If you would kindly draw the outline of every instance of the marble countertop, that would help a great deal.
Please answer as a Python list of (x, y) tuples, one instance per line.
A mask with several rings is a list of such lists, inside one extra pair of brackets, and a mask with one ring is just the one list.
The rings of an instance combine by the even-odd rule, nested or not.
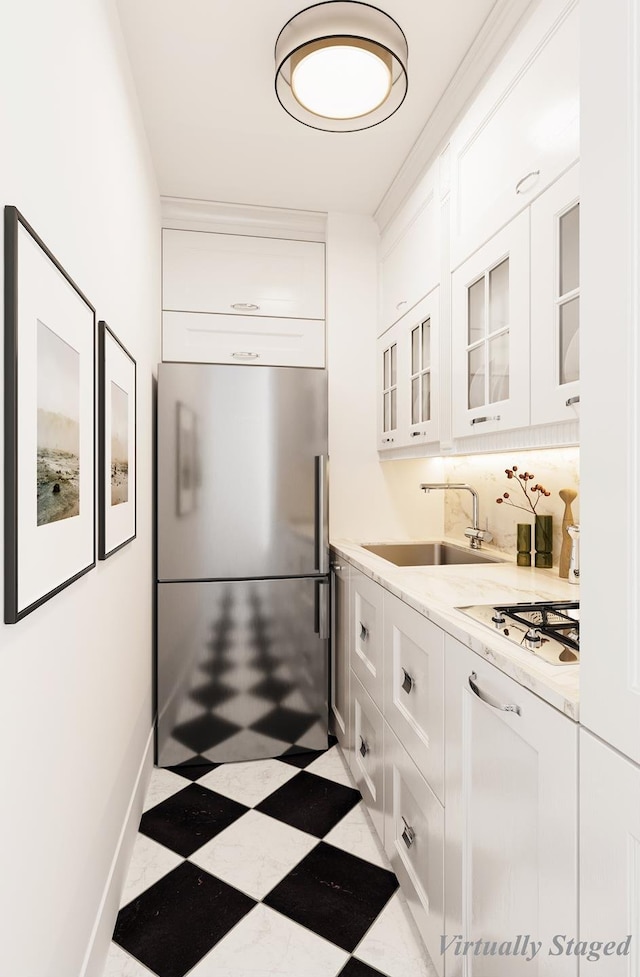
[[(459, 606), (544, 600), (579, 600), (579, 588), (558, 577), (557, 568), (546, 570), (518, 567), (513, 560), (487, 546), (485, 551), (509, 561), (463, 566), (417, 567), (398, 567), (364, 549), (358, 542), (345, 539), (331, 540), (331, 547), (337, 554), (451, 635), (576, 722), (579, 717), (579, 665), (556, 666), (540, 660), (456, 610)], [(452, 544), (463, 545), (459, 540), (449, 539)], [(372, 540), (380, 544), (386, 540)]]

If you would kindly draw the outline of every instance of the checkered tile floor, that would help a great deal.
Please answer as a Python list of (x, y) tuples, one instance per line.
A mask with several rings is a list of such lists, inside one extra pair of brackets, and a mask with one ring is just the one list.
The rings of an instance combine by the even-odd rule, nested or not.
[(339, 748), (335, 745), (325, 752), (211, 766), (154, 770), (122, 900), (104, 977), (302, 977), (435, 977), (435, 971), (418, 936), (395, 877), (372, 830)]

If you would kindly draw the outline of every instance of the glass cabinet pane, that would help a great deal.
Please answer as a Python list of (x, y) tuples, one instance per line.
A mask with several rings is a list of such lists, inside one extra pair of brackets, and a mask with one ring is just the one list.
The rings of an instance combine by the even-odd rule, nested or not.
[(579, 300), (577, 297), (560, 306), (559, 333), (559, 383), (562, 385), (579, 379)]
[(494, 332), (509, 325), (509, 259), (507, 258), (496, 267), (492, 269), (489, 275), (489, 318), (490, 322), (489, 331)]
[(485, 345), (483, 344), (468, 352), (468, 402), (469, 410), (484, 405), (485, 401)]
[(388, 349), (383, 352), (383, 389), (387, 390), (390, 385), (390, 350)]
[(576, 204), (573, 208), (562, 216), (559, 223), (560, 241), (559, 284), (559, 296), (564, 295), (579, 287), (579, 204)]
[(418, 377), (412, 380), (411, 385), (411, 399), (412, 403), (411, 412), (411, 423), (415, 424), (419, 423), (421, 419), (420, 414), (420, 378)]
[(468, 288), (468, 344), (470, 345), (478, 341), (485, 336), (485, 281), (484, 276)]
[(395, 430), (397, 426), (396, 392), (396, 389), (392, 389), (390, 393), (390, 430)]
[(390, 394), (386, 392), (383, 399), (383, 431), (386, 432), (390, 430)]
[(397, 383), (396, 351), (396, 344), (393, 344), (390, 348), (390, 385), (393, 386)]
[(506, 332), (489, 340), (489, 402), (493, 403), (508, 399), (509, 395), (509, 334)]
[(429, 318), (422, 323), (422, 368), (425, 369), (431, 365), (431, 322)]
[(411, 333), (411, 372), (413, 376), (418, 373), (420, 369), (420, 331), (419, 327), (415, 327)]
[(425, 373), (422, 378), (422, 421), (428, 421), (431, 419), (431, 412), (430, 373)]

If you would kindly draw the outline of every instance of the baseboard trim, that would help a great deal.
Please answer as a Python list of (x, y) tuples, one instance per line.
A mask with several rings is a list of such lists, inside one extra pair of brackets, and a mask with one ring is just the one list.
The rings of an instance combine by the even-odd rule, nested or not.
[(103, 974), (106, 952), (110, 942), (120, 897), (120, 887), (125, 875), (138, 827), (147, 786), (147, 782), (144, 774), (146, 769), (153, 764), (153, 726), (149, 732), (128, 806), (100, 903), (79, 977), (99, 977)]

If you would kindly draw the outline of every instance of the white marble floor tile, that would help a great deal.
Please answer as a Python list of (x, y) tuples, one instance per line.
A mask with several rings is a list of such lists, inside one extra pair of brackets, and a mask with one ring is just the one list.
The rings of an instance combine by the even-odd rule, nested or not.
[(126, 905), (178, 865), (184, 860), (181, 856), (142, 834), (138, 833), (136, 837), (123, 892), (120, 901), (120, 908)]
[(153, 972), (144, 967), (140, 962), (126, 952), (117, 944), (112, 942), (110, 947), (102, 977), (149, 977), (153, 977)]
[(199, 780), (199, 784), (250, 807), (253, 807), (297, 774), (299, 770), (294, 766), (282, 763), (275, 759), (266, 759), (259, 761), (251, 761), (227, 763), (210, 772)]
[(374, 835), (374, 830), (365, 813), (364, 804), (360, 802), (332, 829), (324, 839), (325, 842), (391, 871), (389, 863), (380, 843)]
[(307, 771), (334, 781), (343, 785), (351, 787), (355, 786), (353, 779), (348, 771), (340, 750), (339, 746), (334, 746), (322, 754), (307, 767)]
[[(143, 806), (143, 811), (146, 811), (163, 801), (188, 785), (189, 781), (177, 774), (167, 769), (153, 767), (149, 785), (147, 789)], [(194, 755), (190, 751), (189, 756)]]
[(261, 904), (256, 907), (227, 934), (189, 973), (189, 977), (303, 977), (336, 977), (348, 959), (347, 953), (282, 915)]
[(262, 899), (303, 858), (317, 845), (318, 839), (272, 818), (255, 811), (249, 811), (192, 855), (190, 861), (256, 899)]
[(437, 977), (435, 969), (417, 931), (407, 904), (401, 893), (397, 891), (390, 900), (353, 952), (354, 956), (390, 977)]

